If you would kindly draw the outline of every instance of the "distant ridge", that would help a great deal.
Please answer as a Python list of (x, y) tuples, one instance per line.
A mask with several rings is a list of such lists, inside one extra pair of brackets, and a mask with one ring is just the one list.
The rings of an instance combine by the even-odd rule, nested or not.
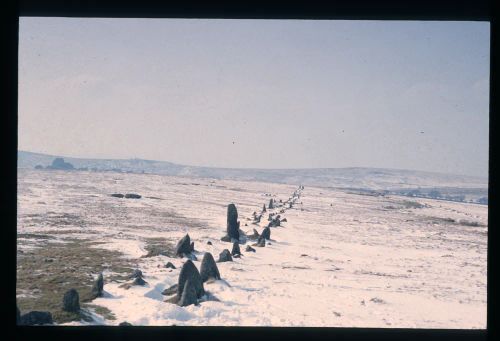
[(252, 169), (222, 168), (187, 166), (164, 161), (160, 161), (137, 159), (92, 159), (67, 157), (22, 151), (18, 151), (18, 169), (32, 169), (38, 165), (45, 167), (51, 164), (55, 158), (62, 157), (76, 168), (86, 168), (90, 170), (102, 171), (111, 170), (136, 173), (147, 173), (163, 175), (201, 177), (219, 179), (246, 180), (292, 184), (296, 185), (300, 184), (323, 187), (354, 188), (376, 190), (389, 190), (405, 188), (418, 188), (447, 187), (475, 189), (488, 189), (488, 180), (480, 177), (457, 175), (420, 171), (360, 167), (344, 168), (281, 169)]

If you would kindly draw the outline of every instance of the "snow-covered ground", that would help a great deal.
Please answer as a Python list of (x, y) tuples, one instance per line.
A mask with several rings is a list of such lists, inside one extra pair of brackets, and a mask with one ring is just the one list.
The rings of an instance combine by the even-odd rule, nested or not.
[[(225, 232), (227, 205), (233, 202), (237, 207), (242, 230), (251, 233), (254, 226), (260, 233), (267, 222), (267, 214), (258, 227), (248, 219), (271, 199), (286, 201), (296, 189), (295, 185), (137, 174), (20, 170), (18, 174), (18, 233), (45, 233), (68, 230), (66, 234), (54, 235), (62, 240), (67, 237), (103, 241), (98, 247), (118, 250), (143, 272), (148, 285), (144, 287), (120, 288), (120, 283), (107, 283), (105, 271), (105, 297), (96, 299), (91, 303), (111, 309), (117, 320), (107, 320), (96, 315), (95, 324), (117, 324), (125, 320), (135, 325), (300, 326), (419, 328), (486, 328), (486, 312), (487, 206), (413, 198), (425, 207), (413, 208), (406, 197), (361, 195), (337, 190), (306, 186), (301, 195), (300, 204), (282, 214), (288, 221), (281, 227), (271, 229), (271, 243), (253, 253), (243, 252), (243, 257), (218, 265), (223, 280), (205, 284), (205, 289), (220, 299), (186, 307), (163, 302), (162, 290), (176, 282), (184, 259), (161, 256), (143, 258), (146, 238), (163, 237), (175, 242), (188, 232), (195, 245), (199, 259), (193, 263), (199, 268), (203, 252), (211, 252), (216, 260), (223, 249), (231, 249), (231, 244), (220, 241)], [(110, 197), (110, 193), (138, 193), (144, 197), (138, 200)], [(176, 265), (175, 271), (160, 266), (169, 261)]]

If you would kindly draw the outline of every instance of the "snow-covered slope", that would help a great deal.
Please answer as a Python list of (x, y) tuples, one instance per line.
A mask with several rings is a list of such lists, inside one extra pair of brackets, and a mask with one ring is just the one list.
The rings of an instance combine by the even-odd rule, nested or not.
[[(197, 306), (180, 307), (163, 301), (162, 290), (176, 282), (184, 259), (159, 256), (144, 258), (146, 240), (153, 237), (176, 241), (186, 233), (194, 240), (199, 259), (193, 263), (199, 268), (203, 252), (211, 252), (217, 259), (219, 252), (232, 246), (219, 240), (225, 231), (227, 203), (236, 203), (242, 230), (249, 232), (255, 227), (260, 233), (267, 219), (257, 227), (247, 219), (269, 201), (268, 192), (278, 201), (287, 199), (297, 186), (284, 184), (200, 178), (193, 182), (181, 177), (155, 175), (26, 170), (19, 169), (18, 233), (41, 233), (54, 236), (63, 242), (67, 237), (105, 242), (95, 247), (119, 251), (144, 273), (148, 286), (125, 289), (107, 279), (113, 271), (114, 259), (106, 259), (104, 297), (95, 299), (92, 303), (109, 309), (117, 319), (111, 320), (94, 313), (95, 320), (91, 324), (117, 324), (125, 320), (135, 325), (300, 326), (316, 326), (426, 328), (486, 328), (487, 206), (416, 198), (422, 207), (409, 202), (404, 197), (362, 195), (340, 190), (306, 186), (300, 199), (302, 203), (282, 214), (287, 220), (283, 227), (271, 228), (271, 244), (253, 253), (245, 252), (242, 258), (218, 265), (223, 280), (204, 285), (219, 301), (204, 302)], [(136, 192), (144, 196), (139, 201), (109, 197), (114, 193)], [(162, 267), (169, 260), (178, 268), (173, 270)], [(73, 218), (58, 221), (63, 214)]]

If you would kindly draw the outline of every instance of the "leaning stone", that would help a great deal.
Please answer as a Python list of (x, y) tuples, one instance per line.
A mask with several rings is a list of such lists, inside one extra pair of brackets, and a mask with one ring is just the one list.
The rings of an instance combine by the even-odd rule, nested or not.
[(168, 296), (171, 295), (176, 294), (178, 290), (178, 284), (174, 284), (168, 288), (164, 289), (161, 294), (164, 295)]
[(202, 282), (206, 282), (208, 279), (213, 278), (217, 280), (220, 280), (221, 278), (220, 274), (214, 259), (210, 252), (206, 252), (203, 257), (200, 269), (200, 275)]
[(232, 252), (231, 250), (231, 255), (236, 256), (236, 255), (240, 255), (241, 253), (240, 249), (239, 244), (240, 243), (237, 242), (233, 243)]
[(195, 265), (188, 259), (183, 265), (179, 275), (178, 284), (178, 290), (177, 297), (179, 300), (182, 296), (182, 291), (184, 288), (186, 281), (190, 280), (195, 289), (197, 297), (199, 298), (205, 294), (204, 288), (203, 287), (203, 283), (199, 272)]
[(92, 289), (92, 296), (95, 297), (101, 297), (103, 294), (103, 290), (104, 282), (102, 273), (100, 273), (98, 277), (94, 283)]
[(219, 258), (219, 262), (223, 262), (232, 261), (231, 253), (226, 249), (225, 249), (220, 253)]
[(79, 296), (78, 292), (74, 289), (70, 289), (64, 294), (63, 299), (63, 310), (65, 311), (72, 312), (76, 312), (80, 310), (79, 300)]
[(198, 300), (196, 289), (195, 285), (188, 279), (185, 283), (178, 305), (184, 307), (184, 306), (188, 306), (192, 304), (197, 304)]
[(188, 254), (192, 252), (191, 247), (191, 243), (190, 238), (188, 234), (187, 234), (182, 238), (180, 239), (176, 246), (176, 250), (175, 252), (176, 256), (178, 256), (182, 257), (184, 253), (185, 254)]
[(256, 252), (256, 250), (249, 245), (247, 245), (245, 250), (248, 252)]
[(19, 324), (22, 325), (36, 325), (53, 324), (53, 319), (51, 313), (46, 311), (31, 311), (19, 317)]
[(165, 268), (177, 269), (176, 268), (173, 263), (169, 262), (165, 265)]

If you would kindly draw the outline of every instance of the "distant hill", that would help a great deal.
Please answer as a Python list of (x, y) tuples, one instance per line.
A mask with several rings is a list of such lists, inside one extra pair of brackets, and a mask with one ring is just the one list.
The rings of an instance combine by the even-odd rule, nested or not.
[(325, 168), (303, 169), (247, 169), (199, 167), (180, 165), (169, 162), (137, 159), (85, 159), (35, 153), (23, 151), (18, 151), (18, 168), (34, 169), (38, 165), (45, 167), (51, 165), (55, 158), (63, 157), (65, 162), (69, 162), (76, 168), (98, 171), (112, 171), (155, 174), (179, 176), (202, 177), (220, 179), (247, 180), (327, 187), (372, 190), (401, 191), (414, 188), (427, 189), (440, 189), (453, 188), (455, 194), (457, 188), (466, 189), (468, 193), (475, 192), (479, 195), (487, 195), (488, 182), (486, 178), (418, 171), (406, 170), (371, 168)]

